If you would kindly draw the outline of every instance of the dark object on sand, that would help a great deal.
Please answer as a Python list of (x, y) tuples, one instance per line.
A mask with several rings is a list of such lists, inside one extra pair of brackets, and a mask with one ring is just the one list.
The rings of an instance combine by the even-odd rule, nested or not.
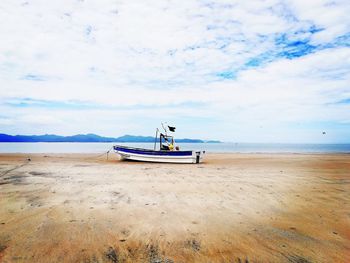
[(191, 248), (195, 251), (199, 251), (201, 249), (201, 245), (200, 242), (194, 239), (190, 240), (188, 240), (185, 242), (185, 246), (189, 248)]
[(118, 256), (116, 251), (113, 247), (109, 247), (105, 255), (106, 255), (106, 257), (114, 263), (117, 263), (118, 261)]

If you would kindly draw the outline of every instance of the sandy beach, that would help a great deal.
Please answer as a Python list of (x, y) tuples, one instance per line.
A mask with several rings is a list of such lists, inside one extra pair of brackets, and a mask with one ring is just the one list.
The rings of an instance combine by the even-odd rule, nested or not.
[(110, 154), (108, 158), (91, 154), (0, 154), (0, 262), (300, 262), (350, 262), (350, 154), (207, 154), (205, 163), (191, 165), (157, 164), (119, 161), (116, 155)]

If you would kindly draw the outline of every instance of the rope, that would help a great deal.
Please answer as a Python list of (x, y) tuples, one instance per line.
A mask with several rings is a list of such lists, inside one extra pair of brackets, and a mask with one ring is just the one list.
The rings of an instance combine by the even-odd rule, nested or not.
[(13, 168), (6, 171), (1, 174), (0, 177), (2, 177), (9, 173), (22, 167), (23, 167), (28, 164), (31, 160), (30, 158), (27, 158), (26, 162)]
[(113, 149), (113, 145), (108, 151), (104, 152), (103, 153), (98, 155), (85, 158), (86, 159), (98, 158), (102, 156), (107, 155), (107, 159), (108, 161), (108, 156), (109, 152)]
[[(6, 171), (1, 174), (0, 177), (2, 177), (9, 173), (22, 167), (23, 167), (28, 164), (31, 160), (30, 158), (27, 158), (26, 162), (13, 168)], [(113, 149), (113, 145), (109, 150), (103, 153), (96, 156), (94, 156), (86, 158), (84, 159), (97, 158), (98, 158), (106, 154), (107, 154), (107, 159), (108, 161), (108, 156), (109, 152)]]

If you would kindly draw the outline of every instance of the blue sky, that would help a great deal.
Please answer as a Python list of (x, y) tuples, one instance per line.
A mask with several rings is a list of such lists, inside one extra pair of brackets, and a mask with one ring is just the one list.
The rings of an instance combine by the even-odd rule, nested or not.
[(0, 132), (12, 134), (33, 134), (52, 133), (66, 135), (81, 133), (95, 133), (108, 136), (119, 136), (125, 134), (151, 135), (162, 120), (177, 125), (178, 137), (187, 137), (238, 142), (306, 142), (335, 143), (350, 142), (350, 1), (276, 1), (272, 0), (258, 1), (122, 1), (49, 1), (23, 1), (3, 0), (0, 4)]

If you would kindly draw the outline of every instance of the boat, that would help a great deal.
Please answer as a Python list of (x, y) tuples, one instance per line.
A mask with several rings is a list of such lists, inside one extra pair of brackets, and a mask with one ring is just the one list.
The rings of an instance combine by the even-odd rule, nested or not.
[[(129, 160), (147, 162), (170, 163), (201, 163), (203, 160), (204, 151), (182, 150), (175, 144), (175, 140), (173, 136), (168, 135), (168, 131), (171, 132), (175, 132), (175, 127), (167, 126), (167, 129), (162, 122), (162, 126), (165, 132), (163, 134), (157, 127), (154, 145), (154, 149), (148, 149), (132, 147), (121, 145), (114, 145), (113, 148), (116, 153), (119, 154), (122, 160)], [(157, 150), (157, 145), (159, 141), (159, 149)]]

